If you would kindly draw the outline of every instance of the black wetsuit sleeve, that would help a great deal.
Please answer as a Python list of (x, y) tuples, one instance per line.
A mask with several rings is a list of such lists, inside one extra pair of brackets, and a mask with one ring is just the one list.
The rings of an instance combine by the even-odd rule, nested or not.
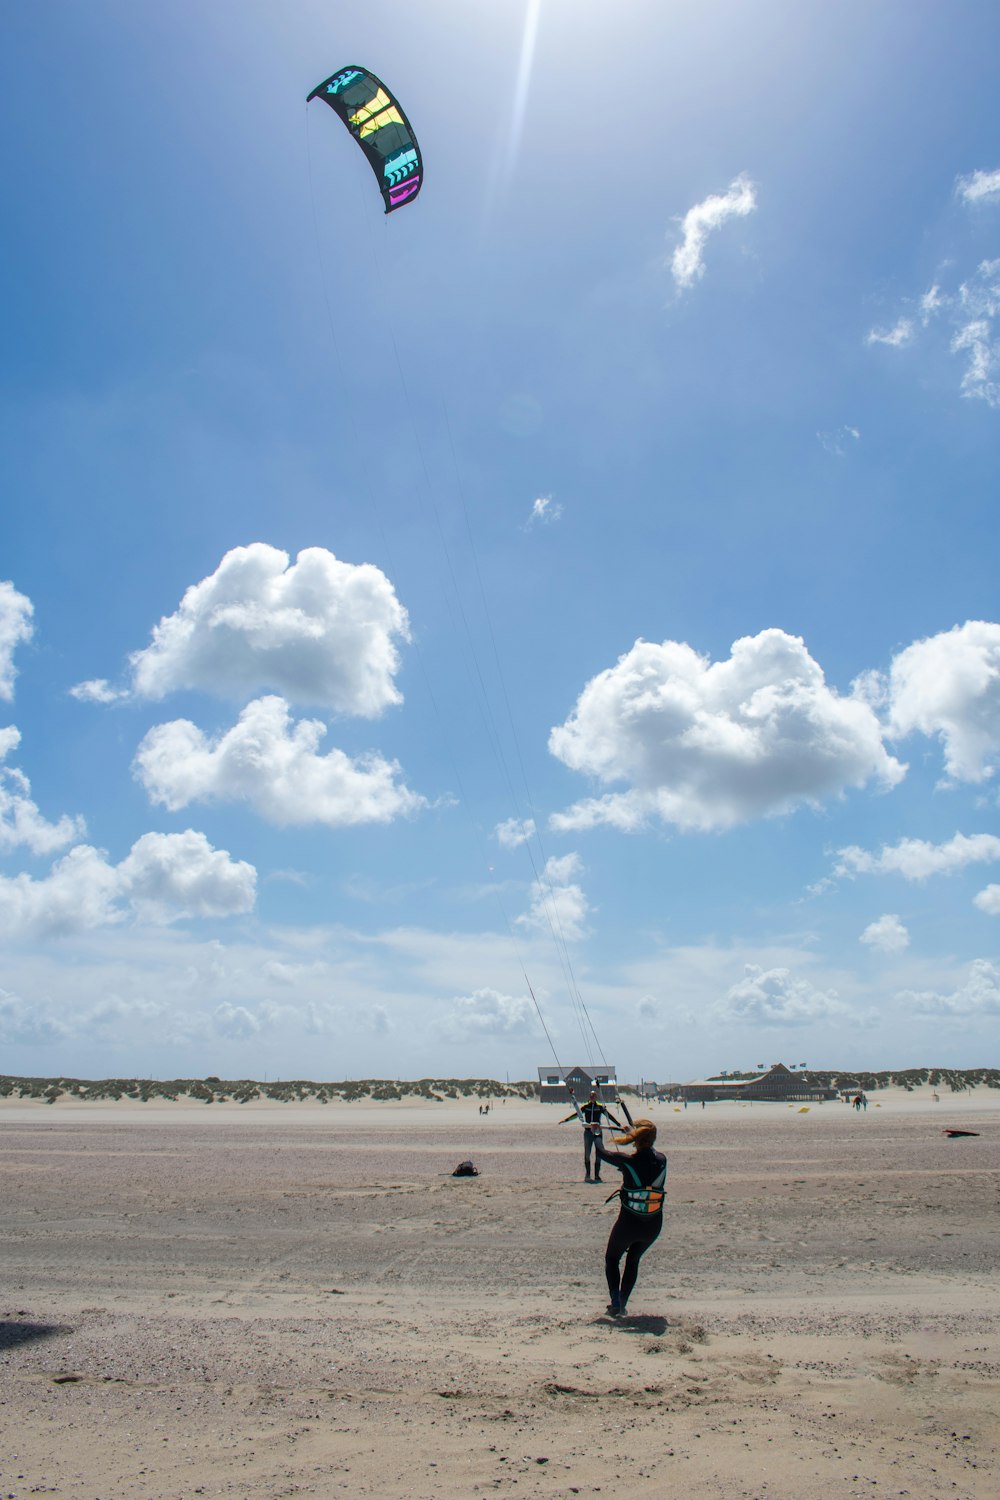
[(622, 1170), (626, 1162), (630, 1162), (633, 1159), (620, 1152), (610, 1152), (605, 1149), (600, 1138), (595, 1143), (595, 1149), (600, 1159), (609, 1163)]

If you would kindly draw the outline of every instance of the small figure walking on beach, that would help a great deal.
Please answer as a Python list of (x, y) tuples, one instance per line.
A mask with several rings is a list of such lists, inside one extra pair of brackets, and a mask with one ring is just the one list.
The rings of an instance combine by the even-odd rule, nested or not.
[[(628, 1300), (636, 1282), (640, 1258), (659, 1235), (662, 1228), (667, 1168), (667, 1157), (653, 1148), (657, 1133), (655, 1123), (642, 1117), (635, 1121), (631, 1129), (613, 1142), (618, 1146), (633, 1145), (632, 1154), (606, 1151), (600, 1139), (595, 1143), (598, 1159), (614, 1166), (622, 1173), (623, 1183), (619, 1192), (621, 1208), (608, 1240), (605, 1257), (605, 1268), (610, 1298), (608, 1313), (615, 1317), (625, 1316)], [(625, 1259), (624, 1272), (619, 1269), (623, 1255)]]
[[(585, 1181), (591, 1181), (591, 1158), (599, 1143), (602, 1114), (612, 1126), (618, 1129), (623, 1128), (598, 1098), (596, 1090), (592, 1089), (588, 1101), (558, 1123), (562, 1124), (582, 1118), (584, 1122), (584, 1141)], [(594, 1163), (593, 1181), (601, 1182), (599, 1154)]]

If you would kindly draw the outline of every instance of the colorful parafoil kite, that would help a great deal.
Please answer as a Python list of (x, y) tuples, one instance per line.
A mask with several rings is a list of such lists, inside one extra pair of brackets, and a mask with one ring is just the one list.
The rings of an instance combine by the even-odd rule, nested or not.
[(307, 99), (320, 98), (334, 110), (361, 146), (377, 178), (388, 213), (414, 200), (422, 186), (423, 164), (417, 141), (406, 117), (395, 98), (375, 75), (365, 69), (351, 66), (340, 70), (314, 89)]

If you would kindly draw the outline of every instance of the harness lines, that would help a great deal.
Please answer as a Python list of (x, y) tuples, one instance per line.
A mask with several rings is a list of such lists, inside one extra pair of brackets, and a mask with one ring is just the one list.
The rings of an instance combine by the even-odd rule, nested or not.
[(638, 1174), (629, 1162), (615, 1163), (632, 1177), (632, 1185), (623, 1180), (623, 1185), (608, 1196), (605, 1202), (609, 1202), (615, 1197), (619, 1197), (623, 1207), (637, 1216), (648, 1216), (662, 1212), (665, 1196), (665, 1186), (667, 1171), (667, 1162), (652, 1183), (646, 1187), (641, 1183)]

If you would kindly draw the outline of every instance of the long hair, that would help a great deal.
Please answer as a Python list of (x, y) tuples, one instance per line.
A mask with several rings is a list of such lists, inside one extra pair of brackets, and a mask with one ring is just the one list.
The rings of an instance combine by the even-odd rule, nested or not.
[(656, 1125), (650, 1120), (646, 1118), (639, 1118), (634, 1121), (632, 1128), (620, 1137), (615, 1138), (614, 1144), (621, 1146), (634, 1145), (637, 1151), (651, 1147), (655, 1141), (657, 1133)]

